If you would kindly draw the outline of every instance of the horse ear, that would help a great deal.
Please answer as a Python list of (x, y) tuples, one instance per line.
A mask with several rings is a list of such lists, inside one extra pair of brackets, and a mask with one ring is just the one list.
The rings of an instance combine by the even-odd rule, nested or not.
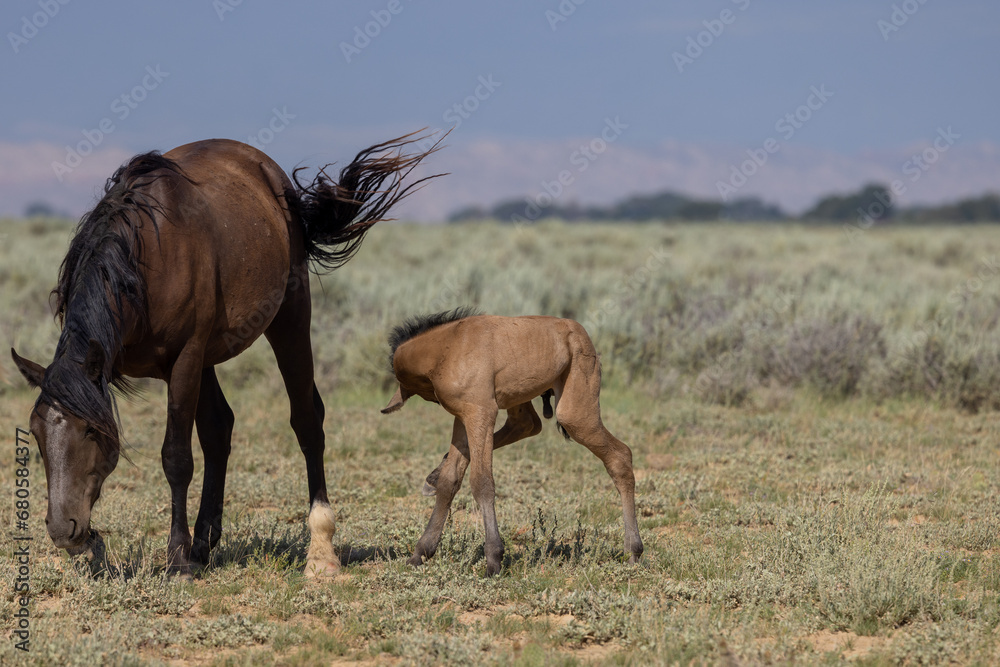
[(46, 370), (46, 368), (32, 361), (20, 357), (12, 347), (11, 349), (12, 357), (18, 369), (25, 378), (31, 387), (38, 388), (42, 383)]
[(88, 379), (95, 383), (99, 383), (103, 376), (106, 357), (103, 347), (96, 340), (91, 339), (86, 357), (83, 363), (83, 369)]

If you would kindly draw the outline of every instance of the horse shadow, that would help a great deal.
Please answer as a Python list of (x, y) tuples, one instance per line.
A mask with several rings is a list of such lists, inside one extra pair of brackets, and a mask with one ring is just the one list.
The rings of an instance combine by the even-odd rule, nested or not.
[[(232, 566), (239, 568), (258, 566), (303, 572), (306, 565), (309, 533), (306, 527), (272, 531), (268, 534), (233, 535), (222, 540), (211, 552), (209, 562), (195, 569), (194, 578), (199, 579), (214, 570)], [(167, 576), (167, 568), (160, 564), (164, 562), (162, 547), (154, 547), (143, 537), (139, 542), (126, 545), (122, 551), (114, 550), (109, 553), (102, 539), (94, 543), (88, 554), (73, 557), (74, 566), (78, 572), (95, 580), (112, 579), (128, 582), (137, 578), (155, 576)], [(341, 544), (335, 546), (342, 566), (391, 561), (409, 555), (393, 545), (373, 545)]]
[[(306, 526), (273, 526), (266, 532), (239, 530), (227, 531), (220, 542), (211, 552), (209, 562), (195, 570), (195, 578), (200, 579), (213, 570), (233, 566), (239, 568), (272, 567), (280, 571), (305, 571), (309, 532)], [(624, 562), (629, 558), (622, 549), (613, 547), (604, 539), (594, 539), (579, 527), (569, 534), (560, 534), (556, 526), (548, 527), (539, 516), (538, 532), (509, 542), (502, 561), (502, 569), (509, 572), (514, 566), (533, 567), (546, 562), (571, 563), (589, 559), (599, 562)], [(102, 538), (96, 542), (89, 557), (76, 559), (77, 570), (95, 579), (112, 578), (127, 582), (137, 577), (166, 576), (162, 547), (152, 547), (143, 537), (139, 542), (127, 545), (122, 552), (108, 554)], [(342, 567), (393, 561), (411, 556), (411, 551), (392, 545), (339, 543), (334, 546)], [(453, 559), (466, 569), (478, 566), (485, 558), (484, 544), (477, 535), (450, 533), (438, 556)]]

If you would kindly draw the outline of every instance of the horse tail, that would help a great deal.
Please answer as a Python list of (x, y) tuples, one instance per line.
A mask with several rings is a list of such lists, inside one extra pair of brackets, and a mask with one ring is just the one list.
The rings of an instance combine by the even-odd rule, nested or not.
[[(554, 390), (550, 388), (541, 394), (541, 397), (543, 401), (543, 416), (547, 419), (551, 419), (553, 416), (553, 409), (550, 400), (554, 395)], [(559, 431), (567, 441), (570, 439), (570, 435), (563, 425), (557, 421), (556, 424)]]
[(550, 388), (541, 395), (543, 402), (543, 416), (547, 419), (551, 419), (553, 416), (553, 409), (550, 400), (554, 395), (554, 390)]
[(423, 159), (439, 149), (443, 136), (424, 150), (404, 152), (412, 144), (429, 142), (428, 135), (416, 136), (412, 133), (371, 146), (359, 152), (351, 163), (342, 169), (337, 180), (330, 178), (325, 171), (331, 164), (321, 168), (311, 183), (305, 184), (298, 179), (301, 168), (294, 169), (295, 192), (288, 197), (304, 227), (307, 256), (324, 271), (331, 271), (345, 264), (359, 249), (366, 233), (375, 223), (385, 219), (391, 208), (425, 182), (442, 174), (430, 175), (404, 185), (404, 180)]

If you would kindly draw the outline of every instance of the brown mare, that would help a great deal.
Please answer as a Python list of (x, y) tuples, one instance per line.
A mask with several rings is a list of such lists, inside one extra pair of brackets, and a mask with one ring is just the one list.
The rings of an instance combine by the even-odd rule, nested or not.
[[(62, 328), (53, 361), (47, 368), (11, 353), (20, 371), (40, 392), (29, 422), (43, 457), (49, 493), (46, 527), (54, 544), (75, 554), (100, 544), (100, 536), (89, 528), (92, 509), (104, 481), (118, 463), (121, 447), (113, 388), (129, 391), (127, 376), (159, 378), (168, 383), (167, 425), (162, 450), (162, 464), (171, 492), (171, 520), (167, 556), (168, 571), (190, 576), (192, 562), (206, 563), (221, 534), (224, 488), (234, 419), (213, 367), (239, 354), (263, 333), (272, 347), (289, 397), (292, 427), (306, 460), (310, 509), (307, 575), (328, 575), (340, 566), (331, 544), (335, 515), (329, 505), (324, 472), (324, 407), (315, 384), (310, 335), (311, 305), (307, 263), (330, 271), (351, 259), (369, 229), (422, 180), (403, 186), (403, 179), (429, 152), (404, 153), (417, 138), (409, 135), (363, 149), (334, 182), (322, 170), (310, 184), (292, 181), (274, 161), (253, 147), (235, 141), (215, 139), (187, 144), (162, 155), (155, 152), (135, 156), (108, 180), (103, 198), (79, 223), (53, 293)], [(193, 542), (188, 528), (187, 493), (193, 475), (192, 428), (196, 424), (205, 457), (205, 476)]]
[[(620, 495), (623, 509), (626, 553), (635, 564), (644, 552), (636, 522), (632, 451), (606, 429), (601, 419), (599, 401), (601, 375), (598, 355), (584, 327), (572, 320), (549, 317), (506, 317), (479, 315), (467, 308), (414, 319), (394, 329), (390, 337), (391, 366), (400, 386), (383, 413), (396, 412), (413, 394), (440, 405), (455, 417), (450, 450), (438, 468), (428, 476), (426, 489), (436, 493), (435, 508), (409, 562), (414, 566), (435, 555), (450, 508), (467, 468), (471, 466), (472, 493), (484, 516), (487, 574), (499, 573), (504, 549), (495, 514), (492, 466), (493, 450), (538, 434), (542, 424), (530, 401), (541, 394), (549, 417), (548, 395), (554, 395), (556, 420), (564, 434), (588, 448), (603, 462)], [(497, 433), (492, 432), (499, 409), (507, 410), (507, 421)]]

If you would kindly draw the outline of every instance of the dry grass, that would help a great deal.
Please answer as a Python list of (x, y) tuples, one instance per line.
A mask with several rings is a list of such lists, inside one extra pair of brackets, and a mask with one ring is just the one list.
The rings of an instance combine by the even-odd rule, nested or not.
[[(150, 384), (145, 397), (121, 407), (135, 465), (122, 464), (109, 480), (93, 520), (107, 540), (107, 561), (77, 562), (53, 548), (44, 533), (44, 472), (32, 461), (32, 648), (28, 655), (0, 645), (2, 664), (168, 664), (245, 665), (509, 663), (524, 664), (833, 663), (888, 664), (992, 663), (1000, 659), (1000, 570), (997, 447), (1000, 437), (988, 375), (999, 289), (995, 275), (973, 285), (978, 261), (1000, 247), (1000, 229), (868, 232), (853, 246), (839, 230), (774, 227), (543, 226), (533, 228), (388, 226), (377, 230), (358, 256), (316, 288), (315, 342), (327, 412), (327, 473), (339, 524), (336, 546), (354, 559), (333, 582), (314, 583), (303, 577), (306, 500), (304, 465), (287, 422), (287, 403), (265, 342), (220, 369), (221, 382), (237, 415), (223, 538), (210, 566), (188, 584), (163, 576), (170, 497), (158, 460), (166, 406), (162, 385)], [(500, 577), (484, 579), (481, 519), (466, 488), (458, 496), (440, 551), (424, 568), (412, 569), (396, 556), (410, 553), (431, 510), (418, 490), (445, 450), (450, 420), (437, 406), (413, 402), (393, 417), (377, 413), (387, 398), (384, 333), (405, 315), (469, 302), (492, 312), (563, 314), (588, 322), (607, 367), (603, 408), (608, 426), (635, 450), (641, 530), (648, 550), (641, 566), (622, 564), (620, 508), (610, 481), (595, 458), (546, 429), (541, 436), (497, 452), (498, 516), (510, 559)], [(65, 226), (0, 223), (9, 240), (0, 251), (4, 313), (0, 331), (22, 354), (47, 362), (57, 336), (44, 302), (66, 243)], [(34, 399), (8, 361), (0, 362), (0, 424), (11, 439)], [(901, 365), (899, 353), (929, 321), (940, 330), (918, 346), (924, 356)], [(10, 587), (0, 601), (0, 620), (11, 629), (15, 598)], [(0, 484), (12, 490), (13, 451), (0, 460)], [(197, 471), (190, 498), (193, 515), (201, 478)], [(12, 549), (4, 547), (4, 571), (13, 571)], [(11, 512), (4, 512), (2, 530), (9, 536)], [(976, 366), (959, 373), (961, 357)]]

